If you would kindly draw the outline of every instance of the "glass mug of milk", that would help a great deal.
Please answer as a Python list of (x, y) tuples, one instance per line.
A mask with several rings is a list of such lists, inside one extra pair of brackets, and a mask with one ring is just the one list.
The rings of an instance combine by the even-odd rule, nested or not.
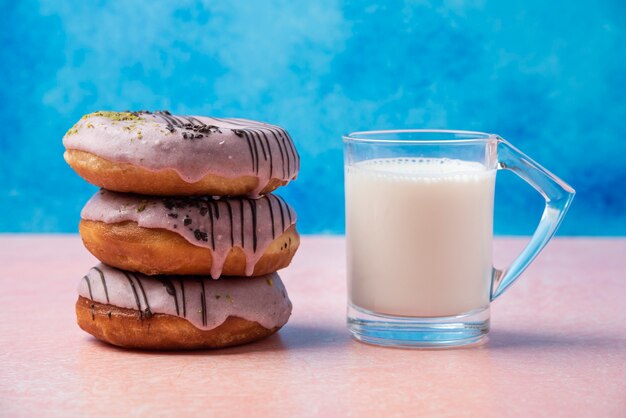
[[(377, 345), (412, 347), (446, 347), (477, 343), (487, 334), (489, 327), (489, 304), (511, 285), (551, 239), (562, 220), (574, 196), (573, 189), (499, 136), (477, 132), (430, 130), (352, 132), (344, 138), (347, 259), (348, 287), (348, 328), (356, 339)], [(531, 185), (545, 198), (546, 206), (539, 225), (527, 246), (506, 270), (494, 269), (492, 261), (493, 213), (496, 171), (502, 169), (511, 170)]]

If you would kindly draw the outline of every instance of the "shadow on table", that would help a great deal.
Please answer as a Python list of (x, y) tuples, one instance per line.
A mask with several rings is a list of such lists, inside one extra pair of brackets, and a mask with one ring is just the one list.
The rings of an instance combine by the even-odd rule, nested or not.
[[(90, 339), (92, 344), (100, 349), (112, 350), (111, 352), (148, 355), (207, 356), (220, 356), (268, 353), (286, 351), (294, 351), (314, 349), (339, 348), (353, 343), (348, 331), (340, 327), (331, 327), (294, 324), (290, 324), (277, 333), (261, 341), (228, 348), (208, 350), (176, 351), (156, 351), (127, 349), (113, 346), (95, 339)], [(497, 351), (502, 350), (543, 350), (550, 349), (587, 350), (592, 349), (599, 350), (603, 349), (608, 351), (626, 349), (626, 336), (619, 335), (577, 334), (559, 334), (549, 331), (536, 332), (504, 330), (493, 330), (484, 344), (455, 348), (450, 350), (472, 351), (479, 350)], [(371, 347), (365, 343), (364, 347)], [(374, 347), (380, 349), (385, 347)]]
[(341, 346), (350, 343), (351, 339), (347, 330), (343, 329), (320, 326), (289, 324), (279, 331), (263, 340), (238, 346), (220, 349), (181, 351), (157, 351), (130, 349), (113, 346), (95, 339), (92, 340), (93, 344), (105, 349), (132, 354), (176, 355), (209, 356), (234, 355), (252, 353), (277, 352), (287, 350), (302, 350), (312, 348), (321, 348), (331, 346)]
[(626, 336), (614, 335), (609, 335), (585, 334), (581, 333), (575, 334), (560, 334), (548, 331), (538, 332), (499, 330), (490, 331), (488, 343), (483, 348), (490, 350), (498, 350), (503, 349), (510, 350), (519, 348), (524, 350), (536, 348), (539, 349), (579, 349), (583, 350), (590, 349), (622, 349), (626, 347)]

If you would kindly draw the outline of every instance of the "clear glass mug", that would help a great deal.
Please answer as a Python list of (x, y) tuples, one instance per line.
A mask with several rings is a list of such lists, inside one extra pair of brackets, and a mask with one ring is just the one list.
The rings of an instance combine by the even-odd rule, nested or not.
[[(571, 187), (497, 135), (474, 132), (433, 130), (363, 131), (344, 136), (348, 304), (348, 328), (357, 340), (380, 345), (411, 347), (448, 347), (477, 343), (489, 331), (489, 305), (511, 285), (551, 239), (568, 209), (575, 193)], [(495, 269), (492, 262), (493, 212), (496, 170), (511, 170), (535, 188), (545, 199), (546, 203), (542, 218), (528, 245), (509, 267), (503, 270)]]

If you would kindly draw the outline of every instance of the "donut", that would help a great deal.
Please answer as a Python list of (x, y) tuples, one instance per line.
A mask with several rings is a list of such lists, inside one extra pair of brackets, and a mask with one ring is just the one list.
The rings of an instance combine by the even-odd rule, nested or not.
[(216, 280), (205, 277), (163, 276), (151, 276), (123, 271), (100, 263), (91, 269), (81, 280), (78, 287), (79, 296), (76, 305), (77, 322), (80, 328), (102, 341), (121, 347), (158, 350), (176, 350), (217, 348), (241, 344), (258, 340), (273, 334), (288, 321), (292, 307), (285, 288), (278, 274), (274, 273), (253, 278), (231, 278)]
[(261, 122), (243, 119), (172, 115), (169, 111), (151, 111), (125, 112), (98, 111), (84, 116), (64, 135), (63, 142), (66, 150), (64, 156), (68, 164), (83, 178), (94, 185), (114, 191), (163, 196), (242, 196), (255, 197), (270, 192), (296, 178), (300, 164), (299, 156), (290, 135), (280, 127)]
[(268, 194), (259, 199), (236, 197), (216, 199), (204, 197), (153, 197), (113, 192), (102, 189), (89, 200), (82, 210), (79, 231), (85, 247), (102, 262), (121, 269), (140, 272), (149, 275), (165, 274), (182, 275), (209, 275), (216, 279), (223, 275), (230, 276), (259, 276), (284, 268), (290, 263), (299, 245), (299, 236), (295, 226), (296, 215), (292, 208), (278, 195)]

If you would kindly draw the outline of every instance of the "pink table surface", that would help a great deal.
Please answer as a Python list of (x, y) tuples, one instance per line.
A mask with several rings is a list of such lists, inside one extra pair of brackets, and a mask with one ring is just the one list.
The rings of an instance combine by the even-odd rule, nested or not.
[[(122, 350), (100, 343), (76, 327), (73, 311), (78, 280), (96, 261), (83, 249), (78, 236), (4, 236), (0, 237), (0, 416), (220, 416), (474, 416), (626, 417), (626, 239), (556, 239), (517, 284), (493, 304), (490, 340), (479, 347), (439, 351), (391, 349), (366, 345), (352, 340), (345, 329), (345, 275), (343, 237), (304, 237), (300, 251), (291, 266), (282, 273), (294, 305), (293, 317), (281, 333), (255, 344), (217, 351), (156, 353)], [(518, 239), (497, 239), (495, 260), (510, 260), (525, 241)]]

